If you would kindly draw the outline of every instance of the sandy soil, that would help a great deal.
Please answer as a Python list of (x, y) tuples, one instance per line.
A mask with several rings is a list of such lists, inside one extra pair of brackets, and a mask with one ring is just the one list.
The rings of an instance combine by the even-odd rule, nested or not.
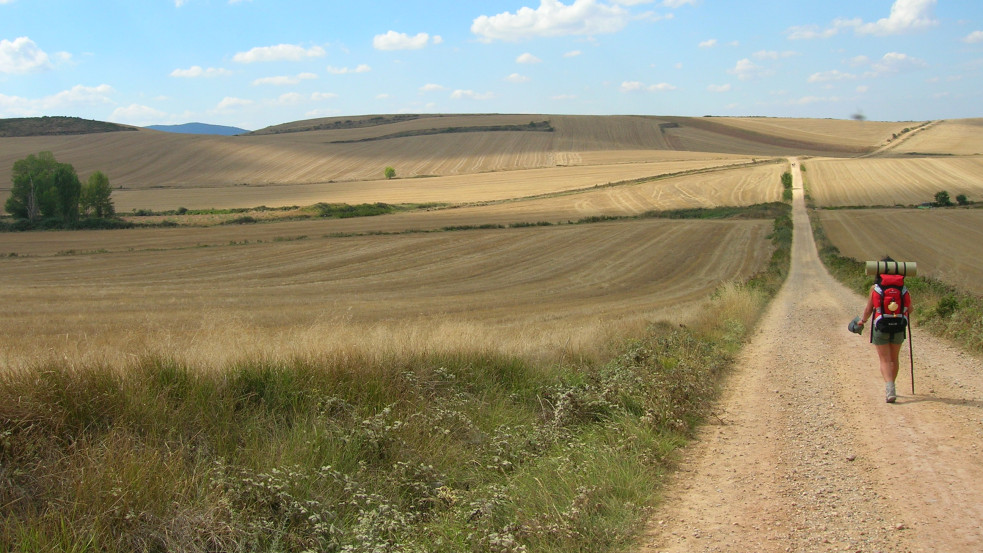
[(835, 282), (820, 264), (808, 226), (801, 191), (801, 176), (795, 163), (794, 238), (791, 274), (724, 387), (714, 424), (706, 425), (685, 453), (680, 470), (667, 490), (664, 505), (652, 518), (640, 552), (912, 551), (983, 552), (983, 429), (982, 360), (963, 353), (914, 328), (913, 335), (915, 394), (911, 393), (908, 348), (902, 353), (898, 403), (887, 405), (873, 347), (866, 338), (848, 333), (846, 323), (863, 308), (863, 298)]

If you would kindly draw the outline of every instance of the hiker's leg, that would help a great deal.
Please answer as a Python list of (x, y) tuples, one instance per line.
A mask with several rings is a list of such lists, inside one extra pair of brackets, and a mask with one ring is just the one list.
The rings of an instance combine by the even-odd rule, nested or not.
[(879, 368), (885, 383), (895, 382), (899, 369), (897, 360), (900, 349), (900, 345), (887, 343), (889, 344), (875, 345), (879, 360)]
[(894, 382), (897, 378), (900, 368), (899, 355), (902, 345), (901, 343), (892, 343), (889, 344), (891, 360), (891, 382)]

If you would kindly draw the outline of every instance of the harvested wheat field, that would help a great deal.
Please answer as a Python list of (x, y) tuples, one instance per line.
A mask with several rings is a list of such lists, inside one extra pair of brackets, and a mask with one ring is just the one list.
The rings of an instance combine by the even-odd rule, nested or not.
[[(803, 125), (808, 131), (796, 130), (795, 123), (762, 125), (752, 121), (708, 118), (617, 116), (486, 115), (428, 116), (423, 115), (320, 119), (287, 124), (248, 135), (230, 137), (175, 134), (144, 130), (65, 136), (0, 137), (0, 175), (9, 175), (14, 161), (47, 149), (61, 162), (71, 163), (83, 179), (96, 170), (103, 171), (120, 191), (121, 205), (134, 205), (140, 202), (124, 198), (131, 190), (178, 189), (197, 197), (198, 189), (226, 188), (231, 199), (239, 196), (243, 188), (276, 185), (301, 185), (380, 180), (385, 166), (393, 166), (401, 179), (425, 176), (448, 176), (567, 166), (675, 161), (725, 160), (735, 158), (783, 156), (801, 153), (824, 156), (852, 155), (872, 150), (896, 129), (896, 124), (861, 125), (853, 121), (840, 121)], [(251, 192), (252, 206), (278, 202), (280, 194)], [(599, 176), (592, 184), (625, 180), (616, 172)], [(10, 182), (0, 180), (0, 201), (5, 200)], [(295, 197), (311, 197), (310, 191), (291, 191)], [(136, 207), (154, 207), (149, 202)]]
[(356, 204), (381, 202), (393, 204), (428, 203), (467, 203), (497, 201), (583, 189), (623, 181), (698, 171), (721, 166), (743, 166), (751, 161), (741, 158), (682, 160), (594, 165), (501, 171), (439, 177), (382, 179), (357, 181), (223, 187), (161, 187), (149, 189), (126, 189), (115, 192), (114, 197), (120, 210), (129, 211), (151, 207), (155, 210), (225, 208), (246, 208), (264, 205), (270, 207), (314, 204), (319, 202)]
[(916, 132), (909, 138), (904, 139), (895, 147), (891, 149), (891, 153), (902, 154), (978, 155), (983, 155), (983, 119), (971, 119), (945, 120), (936, 122)]
[(10, 307), (0, 324), (4, 345), (0, 366), (8, 368), (67, 358), (76, 363), (124, 363), (149, 353), (176, 354), (196, 366), (220, 367), (242, 357), (277, 358), (356, 348), (388, 353), (485, 348), (525, 355), (552, 357), (567, 351), (591, 350), (616, 336), (658, 318), (677, 319), (725, 281), (742, 280), (761, 269), (770, 255), (770, 221), (699, 222), (646, 220), (552, 227), (310, 239), (193, 248), (0, 259), (5, 282), (0, 297)]
[(909, 159), (880, 158), (868, 159), (816, 159), (805, 162), (806, 172), (805, 176), (808, 193), (817, 206), (824, 207), (847, 206), (873, 206), (916, 205), (933, 201), (936, 193), (943, 190), (948, 191), (952, 198), (964, 193), (970, 200), (983, 200), (983, 157), (920, 157)]
[(917, 260), (920, 275), (929, 276), (976, 294), (983, 294), (983, 259), (980, 255), (983, 242), (983, 209), (950, 209), (925, 210), (895, 209), (848, 210), (820, 210), (818, 214), (828, 238), (840, 249), (842, 255), (861, 260), (879, 259), (887, 255), (899, 260)]

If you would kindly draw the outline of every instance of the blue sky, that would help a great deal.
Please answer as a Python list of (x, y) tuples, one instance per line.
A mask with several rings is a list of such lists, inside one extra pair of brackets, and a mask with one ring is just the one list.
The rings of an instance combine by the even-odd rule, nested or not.
[(391, 113), (507, 113), (778, 116), (785, 117), (848, 118), (859, 111), (872, 120), (919, 120), (983, 116), (983, 0), (742, 1), (734, 0), (355, 0), (0, 0), (0, 118), (48, 115), (66, 115), (138, 125), (204, 122), (252, 129), (314, 117)]

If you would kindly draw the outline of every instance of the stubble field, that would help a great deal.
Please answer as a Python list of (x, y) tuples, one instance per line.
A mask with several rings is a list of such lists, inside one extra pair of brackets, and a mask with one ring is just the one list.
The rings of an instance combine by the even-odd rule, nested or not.
[[(798, 144), (829, 153), (878, 148), (903, 125), (808, 120), (550, 117), (553, 131), (498, 131), (410, 135), (436, 128), (526, 124), (530, 116), (414, 117), (345, 129), (297, 129), (312, 122), (300, 122), (244, 137), (193, 137), (144, 131), (89, 136), (6, 139), (6, 157), (51, 148), (60, 160), (85, 159), (110, 173), (119, 210), (298, 205), (326, 202), (440, 203), (443, 207), (365, 218), (110, 231), (25, 233), (5, 235), (0, 261), (6, 282), (0, 300), (13, 307), (2, 321), (4, 366), (22, 366), (44, 359), (134, 359), (150, 351), (180, 353), (196, 364), (216, 367), (240, 357), (266, 354), (279, 356), (326, 350), (490, 347), (537, 357), (558, 357), (574, 351), (593, 355), (605, 343), (661, 317), (679, 321), (723, 282), (744, 279), (762, 269), (769, 256), (769, 221), (669, 221), (633, 220), (574, 226), (565, 224), (587, 217), (635, 216), (650, 210), (749, 205), (779, 200), (782, 158), (767, 156)], [(810, 191), (820, 205), (884, 204), (930, 197), (935, 188), (951, 182), (950, 193), (983, 193), (979, 158), (809, 160)], [(846, 212), (827, 213), (834, 242), (851, 240), (835, 224), (857, 228)], [(385, 159), (398, 159), (401, 176), (430, 175), (426, 178), (377, 179)], [(862, 236), (864, 256), (882, 247)], [(953, 263), (925, 261), (923, 268), (951, 267)], [(531, 228), (474, 228), (532, 224), (552, 224)], [(678, 143), (697, 145), (697, 152), (672, 149)], [(900, 255), (925, 256), (920, 250), (898, 248)], [(972, 226), (974, 221), (947, 217), (947, 223)], [(952, 125), (937, 125), (925, 132), (951, 132)]]

